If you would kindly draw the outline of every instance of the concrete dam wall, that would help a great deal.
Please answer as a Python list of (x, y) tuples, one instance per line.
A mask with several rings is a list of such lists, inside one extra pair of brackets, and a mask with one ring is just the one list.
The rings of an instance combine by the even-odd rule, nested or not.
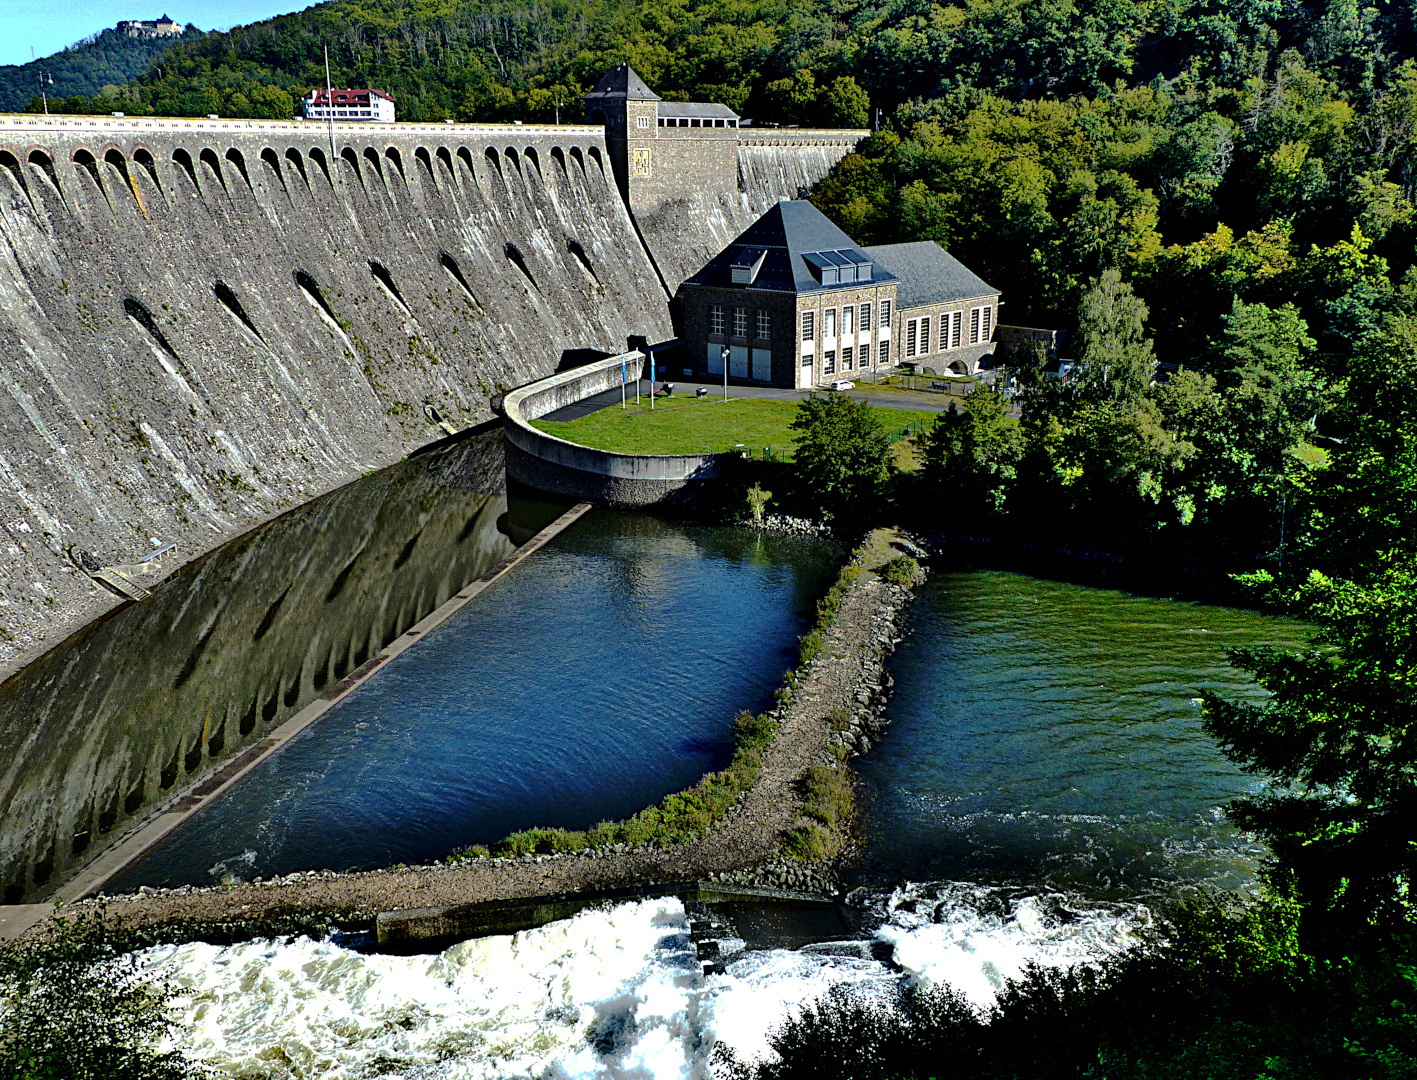
[(190, 558), (262, 519), (398, 458), (440, 434), (423, 414), (426, 402), (460, 425), (490, 418), (489, 396), (554, 371), (565, 349), (620, 351), (629, 333), (670, 336), (666, 296), (612, 180), (600, 128), (341, 125), (331, 148), (328, 131), (315, 124), (0, 117), (0, 540), (0, 667), (13, 662), (116, 601), (70, 564), (71, 544), (104, 563), (129, 562), (157, 537)]

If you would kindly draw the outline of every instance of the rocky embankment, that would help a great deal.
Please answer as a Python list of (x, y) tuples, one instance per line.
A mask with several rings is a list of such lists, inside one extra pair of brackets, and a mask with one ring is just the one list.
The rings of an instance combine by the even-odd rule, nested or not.
[[(836, 890), (832, 862), (850, 847), (852, 830), (850, 757), (867, 751), (881, 736), (890, 683), (884, 664), (903, 636), (907, 607), (922, 573), (914, 560), (924, 551), (894, 530), (876, 530), (852, 555), (857, 566), (829, 625), (820, 630), (772, 715), (777, 731), (764, 751), (759, 776), (714, 827), (687, 842), (668, 845), (615, 845), (570, 854), (537, 854), (347, 874), (312, 871), (269, 880), (207, 888), (145, 889), (138, 895), (82, 900), (80, 908), (102, 904), (107, 916), (138, 932), (160, 929), (163, 937), (184, 937), (212, 925), (264, 934), (308, 928), (316, 921), (349, 926), (367, 925), (380, 911), (516, 899), (693, 880), (831, 894)], [(823, 806), (823, 788), (834, 794), (832, 806)], [(794, 851), (794, 837), (810, 841)]]

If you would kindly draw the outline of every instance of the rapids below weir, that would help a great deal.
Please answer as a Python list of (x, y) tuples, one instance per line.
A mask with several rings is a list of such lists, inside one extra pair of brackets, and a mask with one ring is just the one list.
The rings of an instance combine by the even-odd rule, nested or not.
[[(850, 881), (851, 926), (834, 916), (741, 905), (726, 911), (740, 937), (720, 942), (729, 959), (721, 971), (702, 973), (683, 905), (673, 897), (619, 904), (519, 934), (467, 941), (432, 956), (371, 955), (340, 938), (261, 940), (223, 947), (198, 943), (149, 949), (143, 962), (192, 993), (183, 999), (183, 1044), (235, 1077), (706, 1077), (719, 1042), (748, 1060), (768, 1053), (770, 1032), (796, 1008), (838, 985), (883, 997), (903, 980), (952, 985), (981, 1008), (1030, 962), (1054, 968), (1099, 959), (1134, 944), (1158, 898), (1197, 886), (1243, 891), (1252, 885), (1261, 848), (1222, 821), (1223, 802), (1264, 783), (1229, 764), (1200, 729), (1200, 693), (1258, 694), (1226, 661), (1227, 649), (1257, 644), (1302, 645), (1304, 626), (1247, 611), (1177, 602), (993, 571), (946, 567), (942, 557), (912, 608), (912, 632), (892, 659), (891, 727), (878, 746), (854, 763), (867, 788), (866, 855)], [(407, 798), (428, 764), (412, 737), (458, 755), (471, 730), (438, 711), (465, 717), (470, 697), (521, 695), (512, 678), (481, 684), (472, 654), (492, 643), (480, 629), (521, 625), (528, 609), (554, 601), (564, 647), (592, 631), (565, 605), (586, 586), (620, 584), (614, 626), (659, 611), (647, 662), (602, 659), (606, 687), (624, 691), (644, 671), (671, 678), (687, 649), (698, 672), (672, 699), (716, 693), (743, 701), (765, 692), (783, 657), (754, 668), (748, 624), (733, 623), (732, 677), (716, 683), (703, 657), (717, 649), (727, 603), (740, 608), (744, 589), (760, 589), (783, 621), (766, 625), (789, 643), (810, 575), (774, 569), (750, 534), (670, 526), (639, 515), (595, 515), (566, 535), (522, 584), (479, 598), (480, 611), (414, 651), (423, 674), (398, 673), (326, 730), (343, 759), (378, 752), (383, 785), (407, 766)], [(684, 731), (723, 729), (709, 709), (665, 739), (630, 725), (618, 750), (653, 773), (685, 754), (691, 775), (721, 751), (685, 741)], [(237, 848), (262, 859), (259, 830), (206, 851), (223, 857), (205, 875), (228, 874)], [(580, 783), (566, 790), (567, 822), (594, 815)], [(533, 720), (542, 739), (556, 727), (556, 708)], [(529, 742), (554, 772), (561, 754)], [(694, 626), (682, 639), (664, 635), (682, 618)], [(543, 685), (546, 664), (517, 676)], [(374, 783), (358, 793), (370, 802), (384, 789)], [(552, 787), (585, 767), (573, 762)]]

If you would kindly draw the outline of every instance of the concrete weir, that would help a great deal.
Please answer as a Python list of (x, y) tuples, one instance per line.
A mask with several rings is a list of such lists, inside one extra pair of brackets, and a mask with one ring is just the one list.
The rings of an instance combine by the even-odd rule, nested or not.
[(623, 506), (648, 506), (687, 495), (699, 485), (719, 477), (721, 455), (643, 455), (615, 453), (582, 446), (538, 430), (529, 421), (641, 377), (646, 358), (636, 350), (562, 372), (508, 393), (501, 404), (509, 477), (536, 489), (565, 497)]

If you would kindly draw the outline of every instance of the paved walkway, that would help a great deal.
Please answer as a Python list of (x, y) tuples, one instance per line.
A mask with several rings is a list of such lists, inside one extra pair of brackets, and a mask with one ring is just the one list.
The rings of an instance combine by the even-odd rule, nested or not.
[[(874, 389), (863, 382), (856, 391), (846, 392), (847, 396), (868, 402), (875, 407), (938, 413), (946, 411), (951, 402), (959, 402), (957, 398), (939, 392)], [(569, 422), (621, 403), (621, 389), (617, 388), (564, 407), (541, 418), (546, 421)], [(800, 401), (815, 393), (830, 392), (729, 384), (728, 393), (730, 398), (752, 398)], [(722, 398), (723, 386), (722, 382), (702, 382), (691, 379), (671, 379), (675, 398), (694, 398), (699, 387), (706, 387), (709, 397)], [(640, 380), (642, 401), (649, 391), (649, 380)], [(635, 384), (631, 383), (626, 389), (628, 400), (634, 401)]]

